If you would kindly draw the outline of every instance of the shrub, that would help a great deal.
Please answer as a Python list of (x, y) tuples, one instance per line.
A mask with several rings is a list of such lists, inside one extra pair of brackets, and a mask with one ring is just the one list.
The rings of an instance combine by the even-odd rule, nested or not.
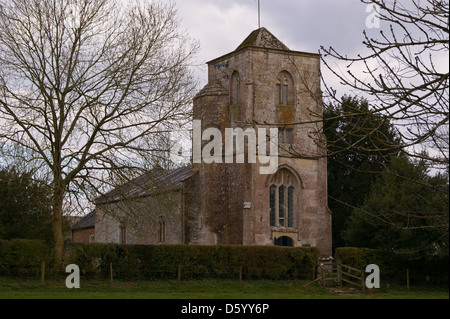
[(41, 262), (44, 261), (48, 266), (51, 261), (51, 255), (50, 250), (43, 240), (12, 239), (14, 240), (0, 240), (0, 275), (5, 276), (18, 276), (22, 277), (37, 276), (41, 269)]
[(201, 246), (187, 245), (128, 245), (106, 244), (73, 244), (66, 263), (74, 263), (78, 265), (82, 274), (86, 276), (109, 276), (109, 266), (112, 262), (114, 276), (122, 278), (176, 278), (178, 267), (182, 267), (183, 277), (198, 278), (212, 277), (216, 278), (231, 277), (236, 278), (241, 266), (247, 276), (253, 278), (265, 278), (276, 279), (283, 275), (297, 273), (298, 269), (311, 271), (319, 254), (318, 249), (300, 247), (294, 248), (267, 246), (244, 246), (222, 245)]
[(437, 255), (423, 256), (419, 258), (413, 258), (408, 255), (395, 253), (379, 249), (360, 248), (352, 247), (341, 247), (335, 249), (335, 259), (340, 260), (344, 264), (360, 269), (364, 271), (367, 264), (375, 264), (379, 266), (380, 270), (380, 276), (382, 280), (391, 280), (403, 283), (406, 283), (406, 272), (407, 268), (410, 277), (410, 281), (415, 284), (427, 284), (448, 285), (448, 281), (449, 259), (448, 255), (441, 256)]
[[(108, 278), (110, 274), (110, 265), (112, 264), (114, 278), (126, 279), (177, 278), (178, 267), (182, 268), (183, 278), (237, 278), (242, 268), (244, 278), (261, 278), (274, 279), (290, 277), (299, 275), (310, 278), (311, 273), (319, 254), (318, 248), (304, 247), (255, 246), (214, 245), (206, 246), (182, 245), (127, 245), (90, 243), (88, 244), (71, 244), (65, 251), (63, 265), (74, 264), (79, 266), (81, 275), (86, 278)], [(29, 240), (12, 240), (10, 241), (0, 241), (0, 275), (7, 276), (39, 276), (41, 261), (51, 262), (51, 255), (50, 250), (43, 241)]]

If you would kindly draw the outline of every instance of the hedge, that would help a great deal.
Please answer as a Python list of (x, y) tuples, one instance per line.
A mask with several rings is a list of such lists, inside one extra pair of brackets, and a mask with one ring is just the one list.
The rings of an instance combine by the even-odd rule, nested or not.
[(112, 263), (114, 276), (120, 278), (133, 278), (138, 279), (147, 278), (176, 278), (178, 267), (182, 267), (183, 275), (193, 278), (236, 278), (241, 268), (246, 276), (254, 278), (267, 278), (276, 279), (286, 275), (293, 275), (301, 272), (309, 278), (319, 254), (318, 248), (302, 247), (247, 246), (220, 245), (208, 246), (180, 245), (130, 245), (108, 244), (75, 244), (71, 247), (66, 264), (73, 263), (79, 265), (81, 274), (85, 276), (94, 276), (109, 277), (110, 265)]
[[(178, 245), (128, 245), (92, 243), (88, 244), (71, 244), (65, 251), (64, 264), (77, 264), (80, 268), (81, 276), (109, 278), (110, 274), (110, 267), (112, 263), (114, 277), (120, 279), (176, 278), (179, 266), (181, 267), (184, 278), (238, 278), (240, 270), (248, 278), (266, 278), (270, 279), (287, 278), (297, 278), (310, 279), (319, 255), (319, 249), (312, 247), (248, 246), (220, 245), (210, 246)], [(381, 281), (395, 281), (405, 283), (407, 268), (412, 284), (448, 285), (449, 263), (449, 256), (431, 256), (414, 259), (382, 250), (350, 247), (336, 248), (334, 258), (345, 264), (364, 270), (368, 264), (377, 264), (380, 268)], [(52, 260), (52, 252), (43, 240), (0, 240), (0, 276), (39, 277), (42, 261), (46, 262), (46, 274), (51, 270)]]
[[(114, 278), (135, 279), (168, 278), (177, 278), (178, 267), (182, 267), (183, 277), (200, 278), (237, 278), (241, 270), (245, 276), (255, 278), (270, 278), (274, 279), (286, 276), (293, 276), (310, 278), (316, 261), (319, 256), (318, 248), (308, 247), (246, 246), (220, 245), (210, 246), (178, 245), (127, 245), (90, 243), (88, 244), (72, 244), (65, 249), (63, 265), (74, 264), (78, 265), (82, 276), (89, 277), (109, 277), (112, 263)], [(0, 240), (0, 276), (39, 277), (42, 261), (46, 262), (46, 276), (52, 269), (52, 251), (43, 241), (33, 240)], [(51, 274), (57, 275), (58, 271)]]
[(25, 277), (38, 276), (41, 270), (41, 262), (51, 263), (51, 251), (44, 241), (38, 240), (14, 239), (12, 240), (0, 240), (0, 275), (7, 276), (16, 276)]
[(408, 255), (396, 254), (392, 252), (376, 249), (349, 247), (336, 248), (334, 258), (341, 261), (342, 263), (359, 269), (364, 270), (367, 265), (371, 264), (375, 264), (379, 266), (381, 280), (405, 283), (407, 269), (412, 283), (419, 284), (448, 285), (449, 281), (449, 255), (436, 255), (416, 257), (414, 258)]

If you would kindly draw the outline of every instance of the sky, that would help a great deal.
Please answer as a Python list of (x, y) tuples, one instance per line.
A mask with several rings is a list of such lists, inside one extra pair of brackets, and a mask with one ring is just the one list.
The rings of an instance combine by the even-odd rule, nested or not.
[[(292, 50), (317, 53), (323, 53), (321, 46), (327, 49), (332, 46), (338, 53), (352, 57), (356, 57), (359, 53), (363, 56), (368, 52), (368, 48), (363, 43), (365, 30), (370, 38), (381, 39), (380, 31), (384, 30), (388, 35), (390, 26), (386, 21), (380, 21), (380, 25), (373, 27), (373, 5), (364, 4), (359, 0), (260, 0), (260, 12), (261, 26), (266, 28)], [(190, 35), (200, 43), (200, 50), (195, 63), (201, 66), (194, 71), (199, 79), (199, 90), (207, 83), (207, 70), (205, 62), (209, 61), (235, 50), (244, 39), (254, 30), (258, 28), (258, 0), (174, 0), (182, 27), (186, 29)], [(327, 86), (337, 90), (336, 98), (345, 94), (361, 96), (361, 92), (352, 90), (339, 84), (339, 80), (322, 63), (321, 69), (324, 81)], [(422, 61), (427, 64), (429, 54), (433, 55), (433, 62), (439, 72), (447, 73), (449, 69), (448, 51), (435, 53), (427, 52)], [(361, 80), (372, 81), (367, 74), (363, 64), (352, 65), (351, 71)], [(334, 70), (340, 70), (342, 75), (347, 72), (347, 63), (323, 56)], [(412, 0), (398, 0), (397, 5), (411, 8)], [(377, 68), (376, 61), (370, 60), (369, 64), (373, 70)], [(402, 37), (402, 33), (396, 32), (396, 36)], [(413, 32), (410, 25), (408, 31)], [(322, 83), (322, 91), (326, 92)], [(423, 37), (423, 33), (418, 36)]]
[[(370, 13), (366, 13), (366, 5), (357, 0), (260, 0), (260, 12), (261, 26), (266, 28), (293, 51), (300, 51), (318, 53), (322, 45), (327, 48), (331, 46), (341, 52), (352, 54), (359, 53), (364, 49), (363, 40), (363, 31), (366, 27), (366, 20)], [(207, 75), (206, 62), (235, 50), (242, 41), (254, 30), (258, 28), (258, 0), (176, 0), (175, 2), (182, 28), (186, 29), (190, 35), (200, 43), (200, 50), (196, 60), (201, 66), (196, 72), (202, 85), (206, 84)]]

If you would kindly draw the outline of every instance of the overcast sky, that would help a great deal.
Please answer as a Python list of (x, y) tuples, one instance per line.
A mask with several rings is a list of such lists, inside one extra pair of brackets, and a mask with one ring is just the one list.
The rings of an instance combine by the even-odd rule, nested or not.
[[(366, 13), (366, 5), (357, 0), (261, 0), (261, 26), (265, 27), (292, 50), (318, 53), (321, 45), (327, 47), (332, 46), (340, 52), (349, 54), (360, 53), (364, 48), (362, 43), (363, 37), (362, 31), (366, 28), (366, 19), (370, 13)], [(258, 0), (175, 0), (182, 26), (188, 30), (189, 34), (200, 42), (200, 51), (196, 60), (201, 64), (235, 50), (242, 41), (254, 30), (258, 28)], [(197, 73), (200, 78), (201, 85), (206, 85), (207, 71), (204, 65)]]
[[(260, 0), (261, 12), (261, 26), (265, 27), (280, 40), (292, 50), (318, 53), (321, 45), (327, 48), (331, 46), (339, 53), (354, 57), (358, 54), (364, 54), (367, 49), (363, 43), (363, 30), (367, 31), (370, 37), (380, 38), (380, 30), (389, 28), (381, 22), (381, 28), (370, 28), (366, 27), (366, 21), (371, 12), (366, 11), (368, 5), (358, 0)], [(197, 60), (202, 67), (195, 71), (200, 81), (200, 87), (205, 86), (207, 79), (207, 70), (204, 63), (235, 50), (242, 41), (254, 30), (258, 28), (258, 0), (174, 0), (182, 26), (188, 31), (191, 36), (199, 41), (201, 45)], [(336, 78), (322, 64), (322, 73), (327, 84), (338, 90), (338, 96), (349, 93), (347, 89), (339, 86)], [(449, 72), (448, 51), (445, 55), (434, 58), (434, 62), (438, 65), (442, 72)], [(403, 5), (409, 5), (411, 0), (398, 0)], [(345, 72), (345, 64), (340, 62), (339, 68)], [(362, 69), (351, 72), (362, 74)]]

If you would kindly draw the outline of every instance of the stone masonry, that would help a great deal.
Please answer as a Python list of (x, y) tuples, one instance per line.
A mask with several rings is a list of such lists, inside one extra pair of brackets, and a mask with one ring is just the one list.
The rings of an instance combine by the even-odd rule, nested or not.
[[(271, 176), (259, 173), (260, 163), (198, 163), (193, 166), (198, 172), (185, 190), (196, 189), (199, 193), (194, 202), (188, 200), (184, 203), (185, 227), (185, 243), (204, 244), (273, 245), (280, 238), (288, 239), (289, 246), (318, 246), (323, 255), (331, 255), (331, 213), (327, 206), (327, 175), (325, 150), (313, 137), (320, 135), (322, 108), (320, 86), (320, 58), (318, 54), (291, 51), (265, 28), (253, 31), (235, 51), (208, 62), (208, 83), (194, 99), (194, 119), (202, 120), (202, 131), (211, 127), (219, 129), (225, 137), (225, 128), (236, 127), (270, 128), (277, 127), (288, 132), (289, 138), (285, 140), (281, 137), (278, 163), (279, 171)], [(270, 195), (270, 187), (276, 177), (291, 176), (292, 190), (289, 195), (289, 205), (283, 184), (277, 188), (277, 195)], [(289, 206), (290, 225), (281, 225), (285, 222), (281, 216), (288, 208), (283, 206)]]

